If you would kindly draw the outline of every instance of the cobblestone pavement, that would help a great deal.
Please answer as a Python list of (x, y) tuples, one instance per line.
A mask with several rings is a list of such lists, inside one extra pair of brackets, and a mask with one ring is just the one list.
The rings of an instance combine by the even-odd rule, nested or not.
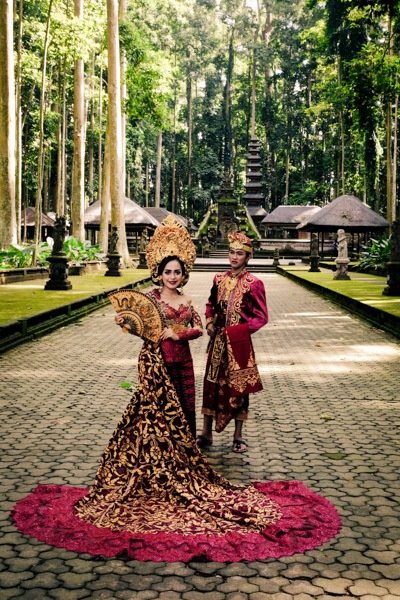
[[(244, 429), (250, 452), (241, 456), (230, 453), (231, 429), (218, 436), (209, 457), (213, 466), (234, 482), (271, 479), (299, 479), (331, 500), (342, 514), (343, 528), (337, 538), (312, 551), (278, 560), (228, 564), (209, 562), (159, 563), (103, 559), (51, 547), (17, 532), (8, 515), (14, 503), (39, 483), (83, 485), (91, 483), (100, 455), (129, 399), (129, 392), (120, 387), (120, 381), (136, 379), (136, 360), (141, 340), (125, 335), (114, 325), (112, 308), (104, 308), (76, 323), (13, 350), (0, 357), (1, 383), (1, 425), (0, 600), (12, 598), (76, 600), (81, 598), (143, 600), (290, 600), (359, 598), (363, 600), (400, 600), (399, 416), (400, 406), (400, 345), (394, 338), (354, 318), (341, 309), (277, 274), (260, 275), (267, 289), (271, 319), (269, 325), (253, 337), (265, 389), (253, 397), (251, 417)], [(203, 308), (212, 277), (211, 273), (193, 273), (187, 289), (197, 304)], [(192, 343), (200, 401), (206, 342), (205, 337)]]

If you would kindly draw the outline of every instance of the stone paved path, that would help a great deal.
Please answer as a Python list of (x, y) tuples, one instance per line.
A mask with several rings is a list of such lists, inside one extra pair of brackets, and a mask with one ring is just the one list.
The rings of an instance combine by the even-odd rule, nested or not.
[[(104, 446), (129, 399), (129, 392), (118, 386), (122, 380), (136, 381), (136, 358), (141, 342), (120, 332), (113, 322), (113, 311), (108, 307), (34, 342), (30, 342), (0, 357), (1, 446), (0, 577), (0, 598), (76, 600), (81, 598), (143, 600), (286, 600), (331, 599), (400, 600), (400, 444), (399, 427), (400, 397), (400, 343), (278, 274), (260, 275), (267, 287), (271, 323), (253, 338), (265, 390), (253, 397), (251, 417), (244, 431), (250, 446), (247, 456), (230, 453), (231, 429), (217, 436), (209, 459), (214, 467), (233, 481), (298, 478), (336, 504), (343, 518), (343, 528), (338, 538), (313, 551), (272, 561), (226, 564), (209, 562), (159, 563), (103, 559), (54, 548), (18, 533), (8, 517), (13, 503), (26, 494), (38, 483), (90, 484)], [(202, 308), (213, 276), (209, 273), (193, 273), (187, 290)], [(197, 392), (200, 400), (206, 341), (205, 337), (192, 343), (197, 379)]]

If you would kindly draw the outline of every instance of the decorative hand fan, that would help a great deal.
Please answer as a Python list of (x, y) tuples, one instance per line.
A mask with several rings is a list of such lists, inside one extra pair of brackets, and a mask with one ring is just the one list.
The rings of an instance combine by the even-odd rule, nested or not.
[(154, 300), (140, 291), (134, 290), (123, 289), (110, 293), (108, 297), (115, 311), (123, 316), (131, 328), (131, 332), (143, 339), (152, 341), (153, 343), (157, 343), (164, 328), (163, 318), (159, 308)]

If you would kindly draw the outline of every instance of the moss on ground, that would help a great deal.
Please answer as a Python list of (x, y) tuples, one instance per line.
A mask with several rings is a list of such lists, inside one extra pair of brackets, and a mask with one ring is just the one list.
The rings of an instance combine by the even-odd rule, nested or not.
[(101, 273), (96, 273), (78, 276), (69, 276), (73, 289), (64, 291), (44, 290), (46, 279), (24, 281), (0, 285), (0, 325), (23, 318), (82, 299), (105, 291), (123, 287), (149, 276), (149, 270), (123, 269), (120, 277), (106, 277)]
[(400, 317), (400, 296), (386, 296), (382, 293), (387, 284), (386, 277), (354, 272), (349, 272), (350, 280), (334, 280), (332, 271), (322, 271), (319, 273), (314, 273), (310, 272), (304, 268), (283, 266), (282, 269), (289, 271), (295, 276), (311, 282), (328, 289), (388, 313)]

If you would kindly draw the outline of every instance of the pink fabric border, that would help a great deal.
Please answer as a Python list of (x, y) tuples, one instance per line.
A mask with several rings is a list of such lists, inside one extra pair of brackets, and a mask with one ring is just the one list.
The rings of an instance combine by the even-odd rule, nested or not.
[(299, 481), (254, 482), (256, 488), (267, 495), (281, 507), (282, 517), (277, 523), (269, 526), (264, 532), (247, 534), (230, 532), (224, 535), (195, 535), (185, 536), (173, 533), (144, 533), (116, 532), (83, 522), (73, 514), (73, 507), (77, 500), (87, 493), (87, 488), (57, 485), (39, 485), (27, 496), (17, 502), (12, 512), (12, 517), (18, 530), (48, 544), (81, 553), (88, 553), (95, 556), (114, 557), (122, 556), (143, 561), (148, 560), (156, 562), (187, 562), (198, 559), (220, 562), (231, 562), (261, 560), (293, 555), (319, 546), (338, 534), (341, 524), (337, 510), (328, 500), (317, 494)]

